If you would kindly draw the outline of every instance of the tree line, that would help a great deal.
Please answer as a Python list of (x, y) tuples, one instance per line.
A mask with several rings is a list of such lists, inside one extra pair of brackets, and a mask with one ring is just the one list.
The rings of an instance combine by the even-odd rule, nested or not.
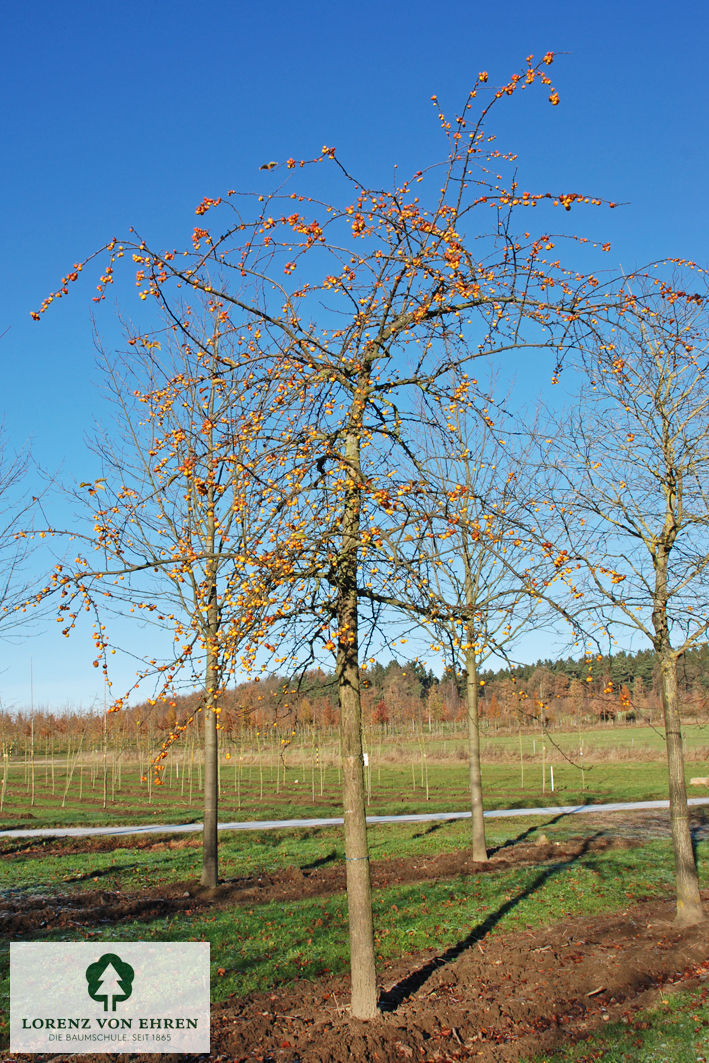
[[(560, 729), (595, 725), (615, 721), (659, 723), (661, 716), (661, 677), (653, 651), (640, 650), (633, 653), (621, 650), (610, 656), (537, 660), (533, 663), (481, 672), (480, 718), (500, 732), (543, 726)], [(376, 663), (365, 671), (362, 683), (363, 723), (390, 733), (414, 729), (429, 733), (439, 724), (459, 724), (466, 719), (465, 678), (447, 667), (439, 677), (419, 660)], [(288, 687), (277, 675), (225, 689), (221, 694), (222, 724), (227, 741), (264, 726), (302, 732), (339, 728), (336, 676), (319, 669), (307, 671), (301, 678), (299, 691), (288, 693)], [(65, 750), (67, 739), (85, 735), (88, 747), (101, 745), (104, 713), (80, 711), (57, 712), (40, 707), (33, 711), (0, 712), (0, 733), (3, 743), (21, 743), (31, 732), (33, 718), (36, 739), (52, 736), (57, 752)], [(120, 729), (126, 743), (136, 735), (150, 735), (155, 746), (200, 708), (200, 690), (170, 698), (142, 702), (122, 709)], [(679, 667), (678, 685), (686, 721), (705, 722), (709, 684), (709, 644), (688, 650)], [(115, 730), (118, 717), (110, 725)]]

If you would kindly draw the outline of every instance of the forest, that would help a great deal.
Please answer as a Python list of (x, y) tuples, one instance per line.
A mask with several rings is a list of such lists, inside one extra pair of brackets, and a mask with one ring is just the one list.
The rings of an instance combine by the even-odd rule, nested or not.
[[(598, 659), (593, 655), (578, 659), (541, 660), (530, 664), (480, 673), (480, 719), (483, 730), (494, 735), (540, 728), (560, 731), (603, 724), (663, 724), (659, 668), (651, 650), (632, 653), (623, 651)], [(464, 724), (467, 713), (463, 676), (446, 669), (440, 678), (417, 660), (405, 662), (391, 660), (386, 664), (375, 664), (365, 671), (362, 684), (362, 708), (364, 725), (390, 735), (413, 729), (431, 733), (441, 725)], [(279, 733), (326, 731), (339, 727), (336, 677), (321, 670), (307, 671), (296, 691), (274, 675), (255, 683), (243, 683), (223, 691), (220, 726), (226, 745), (261, 728), (275, 726)], [(83, 734), (87, 745), (100, 745), (104, 722), (103, 712), (56, 712), (39, 706), (34, 712), (0, 713), (0, 738), (3, 748), (23, 749), (32, 730), (38, 740), (51, 736), (56, 752), (63, 752)], [(129, 706), (110, 722), (111, 731), (124, 736), (144, 734), (148, 749), (158, 750), (162, 741), (199, 711), (201, 695), (196, 693)], [(706, 724), (709, 688), (709, 644), (687, 650), (678, 667), (683, 720)]]

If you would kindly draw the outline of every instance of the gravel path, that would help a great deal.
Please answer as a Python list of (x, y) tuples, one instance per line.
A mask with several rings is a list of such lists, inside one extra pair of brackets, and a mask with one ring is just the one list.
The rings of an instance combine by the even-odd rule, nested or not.
[[(0, 831), (0, 837), (13, 838), (117, 836), (125, 835), (198, 833), (203, 829), (202, 823), (184, 824), (152, 824), (128, 826), (67, 827), (53, 828), (13, 829)], [(490, 810), (483, 814), (489, 819), (531, 816), (570, 815), (617, 812), (629, 812), (645, 810), (666, 810), (669, 806), (668, 801), (637, 802), (555, 806)], [(304, 819), (238, 821), (219, 824), (219, 830), (246, 831), (260, 831), (282, 829), (305, 829), (343, 825), (343, 817)], [(368, 824), (391, 823), (425, 823), (470, 818), (471, 813), (467, 811), (397, 815), (367, 816)], [(688, 799), (688, 806), (709, 805), (709, 797)]]

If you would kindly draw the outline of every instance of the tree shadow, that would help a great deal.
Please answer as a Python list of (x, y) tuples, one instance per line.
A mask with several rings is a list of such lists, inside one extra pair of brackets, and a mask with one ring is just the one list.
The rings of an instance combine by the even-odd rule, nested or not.
[(539, 874), (526, 888), (503, 904), (463, 939), (402, 979), (389, 989), (382, 992), (379, 1001), (379, 1008), (386, 1013), (395, 1011), (421, 988), (436, 971), (456, 960), (463, 952), (480, 941), (511, 911), (522, 901), (536, 892), (551, 878), (572, 865), (587, 852), (591, 843), (603, 832), (598, 832), (585, 840), (580, 852), (565, 860), (544, 867)]
[(537, 831), (547, 828), (557, 823), (561, 820), (567, 817), (567, 813), (560, 813), (545, 822), (529, 827), (513, 838), (508, 839), (500, 845), (488, 848), (488, 856), (496, 855), (505, 849), (521, 843)]
[(426, 837), (438, 831), (451, 824), (459, 822), (459, 819), (447, 819), (442, 821), (434, 823), (426, 829), (415, 834), (411, 837), (418, 839)]
[(139, 870), (140, 865), (136, 863), (128, 864), (115, 864), (102, 869), (98, 869), (90, 870), (82, 874), (62, 879), (66, 883), (78, 883), (92, 880), (115, 874), (119, 872)]
[(322, 857), (316, 859), (309, 863), (305, 864), (299, 865), (300, 870), (304, 872), (316, 869), (323, 866), (333, 863), (337, 858), (337, 852), (333, 849), (331, 852)]
[[(509, 839), (500, 845), (489, 849), (487, 854), (492, 855), (506, 848), (519, 843), (524, 840), (535, 831), (552, 825), (566, 817), (567, 813), (559, 813), (545, 823), (539, 824), (528, 828), (515, 838)], [(460, 818), (451, 818), (434, 823), (424, 830), (420, 831), (411, 837), (418, 839), (427, 837), (452, 824), (456, 824), (460, 822)]]
[[(700, 822), (693, 822), (690, 827), (690, 835), (695, 864), (699, 868), (709, 846), (709, 817), (703, 815), (698, 818)], [(705, 843), (701, 851), (701, 859), (700, 856), (700, 843)], [(693, 814), (692, 818), (694, 821), (695, 817)]]

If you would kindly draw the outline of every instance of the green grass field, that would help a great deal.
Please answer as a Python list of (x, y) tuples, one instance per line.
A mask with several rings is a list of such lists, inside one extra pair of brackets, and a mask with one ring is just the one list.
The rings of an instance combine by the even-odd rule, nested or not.
[[(487, 737), (483, 744), (483, 781), (486, 809), (667, 798), (663, 735), (648, 727), (607, 728), (593, 731), (522, 736), (522, 758), (519, 736)], [(0, 829), (43, 826), (198, 822), (202, 818), (200, 780), (197, 767), (181, 763), (178, 756), (168, 761), (164, 785), (156, 787), (141, 781), (137, 764), (128, 760), (108, 779), (106, 808), (103, 807), (103, 781), (94, 755), (88, 753), (86, 765), (59, 760), (54, 767), (54, 786), (48, 763), (39, 761), (35, 765), (34, 805), (31, 801), (30, 767), (25, 760), (10, 764), (0, 819)], [(257, 761), (253, 754), (221, 753), (221, 821), (338, 815), (341, 809), (336, 747), (324, 750), (316, 762), (306, 743), (289, 751), (285, 770), (279, 757)], [(370, 742), (369, 765), (366, 774), (371, 814), (436, 811), (462, 811), (468, 807), (468, 775), (463, 737), (434, 735), (423, 745), (404, 734), (394, 740)], [(709, 729), (695, 726), (686, 729), (687, 777), (709, 776)], [(689, 788), (690, 795), (709, 796), (709, 788)]]
[[(618, 910), (639, 899), (670, 896), (673, 889), (673, 858), (670, 840), (640, 836), (637, 848), (588, 853), (573, 860), (476, 876), (394, 886), (374, 891), (376, 946), (379, 965), (425, 948), (443, 949), (476, 932), (492, 934), (557, 923), (566, 916)], [(225, 909), (182, 911), (165, 918), (119, 924), (121, 940), (210, 940), (212, 949), (212, 989), (214, 1001), (325, 974), (346, 972), (348, 962), (346, 897), (341, 892), (322, 897)], [(532, 736), (524, 736), (522, 780), (518, 738), (495, 739), (484, 760), (483, 779), (487, 808), (666, 798), (664, 752), (661, 739), (647, 728), (584, 734), (584, 775), (548, 744), (543, 753)], [(46, 841), (43, 855), (22, 856), (27, 842), (4, 840), (5, 859), (0, 862), (0, 895), (12, 898), (50, 896), (57, 912), (75, 891), (104, 890), (127, 892), (197, 879), (201, 862), (199, 834), (182, 836), (177, 845), (133, 849), (130, 836), (121, 847), (105, 851), (62, 851), (61, 841)], [(57, 768), (53, 796), (42, 765), (36, 765), (35, 806), (29, 806), (25, 765), (16, 765), (6, 787), (2, 827), (199, 821), (202, 812), (195, 779), (190, 803), (185, 778), (169, 772), (165, 786), (152, 789), (152, 805), (129, 763), (122, 770), (121, 784), (103, 809), (102, 786), (92, 785), (88, 767), (83, 782), (74, 774), (62, 809)], [(221, 820), (340, 814), (337, 770), (330, 765), (316, 772), (294, 759), (276, 784), (274, 765), (239, 765), (222, 760)], [(709, 1013), (706, 993), (677, 997), (653, 1012), (642, 1027), (630, 1024), (605, 1029), (602, 1036), (548, 1059), (553, 1061), (702, 1060), (697, 1046), (706, 1035)], [(468, 769), (455, 748), (423, 760), (418, 744), (400, 748), (398, 762), (371, 754), (370, 813), (466, 809)], [(344, 855), (340, 829), (221, 833), (219, 874), (226, 879), (290, 868), (341, 863)], [(470, 827), (466, 820), (430, 824), (375, 825), (369, 829), (372, 859), (426, 856), (468, 848)], [(489, 848), (517, 839), (533, 840), (542, 832), (553, 841), (599, 829), (576, 817), (543, 816), (488, 821)], [(67, 926), (33, 932), (32, 940), (115, 940), (118, 928)], [(705, 730), (698, 728), (687, 735), (687, 746), (699, 759), (690, 760), (686, 776), (709, 775)], [(9, 946), (0, 947), (0, 1005), (6, 1011), (9, 991)], [(709, 840), (696, 845), (701, 883), (709, 887)], [(562, 737), (578, 754), (578, 735), (567, 735)], [(550, 791), (549, 763), (554, 767), (555, 792)]]
[[(669, 840), (655, 840), (634, 849), (587, 854), (571, 862), (542, 868), (523, 868), (488, 876), (402, 885), (374, 892), (377, 951), (382, 960), (433, 946), (441, 949), (460, 940), (485, 922), (488, 934), (560, 921), (564, 916), (614, 910), (635, 899), (671, 894), (673, 881), (672, 849)], [(289, 903), (188, 914), (184, 912), (152, 922), (121, 923), (120, 934), (122, 940), (210, 940), (212, 944), (213, 988), (216, 1000), (327, 971), (343, 972), (348, 962), (345, 895), (339, 894)], [(50, 893), (56, 906), (75, 889), (132, 890), (196, 878), (201, 856), (197, 842), (179, 849), (131, 850), (126, 839), (126, 847), (104, 852), (53, 855), (49, 843), (47, 856), (22, 859), (18, 842), (16, 858), (0, 863), (0, 892), (30, 895)], [(329, 830), (223, 835), (220, 868), (224, 878), (343, 860), (341, 832)], [(372, 859), (420, 855), (465, 848), (469, 842), (465, 824), (454, 820), (432, 830), (415, 824), (377, 825), (370, 830)], [(541, 819), (497, 823), (488, 834), (491, 848), (522, 835), (532, 840), (542, 831), (552, 840), (571, 836), (578, 824)], [(33, 940), (111, 940), (115, 929), (68, 929)], [(709, 842), (697, 846), (702, 883), (709, 886)], [(8, 945), (1, 954), (3, 977), (7, 979)]]

